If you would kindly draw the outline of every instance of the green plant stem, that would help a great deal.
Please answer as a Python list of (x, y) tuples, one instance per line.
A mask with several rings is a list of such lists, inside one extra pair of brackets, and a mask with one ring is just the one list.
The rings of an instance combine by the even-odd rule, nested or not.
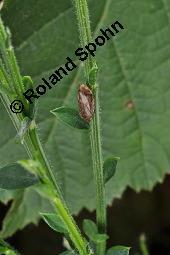
[[(91, 131), (90, 135), (91, 139), (92, 157), (93, 161), (93, 169), (95, 182), (96, 190), (96, 217), (98, 229), (99, 233), (103, 234), (106, 233), (106, 210), (105, 191), (105, 187), (103, 175), (103, 163), (101, 145), (100, 125), (100, 121), (99, 110), (100, 112), (99, 103), (98, 92), (98, 88), (96, 88), (95, 99), (96, 105), (95, 114), (93, 119), (91, 123)], [(104, 242), (98, 244), (97, 249), (98, 255), (102, 255), (105, 254), (106, 245), (106, 241), (102, 241)]]
[(142, 253), (142, 255), (149, 255), (149, 253), (146, 242), (146, 238), (144, 234), (143, 233), (140, 237), (140, 246)]
[(45, 171), (45, 173), (51, 184), (52, 184), (51, 191), (55, 190), (55, 194), (51, 199), (57, 210), (62, 219), (67, 226), (70, 234), (70, 236), (80, 254), (84, 255), (88, 254), (87, 249), (87, 242), (83, 239), (77, 226), (74, 221), (73, 217), (69, 214), (69, 211), (62, 196), (60, 189), (53, 174), (52, 170), (45, 155), (45, 154), (39, 139), (35, 128), (33, 126), (33, 129), (30, 129), (29, 132), (27, 139), (25, 139), (25, 144), (28, 151), (31, 147), (32, 148), (30, 152), (32, 154), (32, 158), (33, 158), (39, 162)]
[[(103, 162), (101, 145), (100, 122), (100, 108), (98, 92), (98, 86), (96, 82), (96, 77), (91, 79), (92, 70), (97, 70), (97, 65), (95, 59), (90, 55), (85, 63), (85, 73), (87, 81), (93, 92), (95, 100), (95, 113), (93, 118), (91, 122), (91, 130), (90, 134), (92, 154), (93, 168), (95, 184), (96, 194), (96, 219), (99, 233), (104, 234), (106, 231), (106, 210), (105, 191), (105, 187), (103, 175)], [(83, 47), (92, 41), (89, 14), (87, 2), (86, 0), (74, 0), (77, 16), (80, 34), (80, 38), (82, 46)], [(97, 255), (104, 255), (106, 247), (106, 241), (104, 241), (97, 245)]]
[[(80, 232), (73, 218), (70, 213), (62, 196), (60, 189), (49, 164), (42, 147), (36, 131), (36, 125), (33, 119), (31, 125), (27, 132), (27, 134), (24, 139), (24, 145), (28, 154), (31, 159), (36, 160), (40, 163), (41, 169), (41, 174), (43, 174), (42, 179), (47, 186), (51, 190), (52, 197), (49, 197), (56, 209), (61, 218), (66, 225), (68, 229), (71, 238), (74, 244), (76, 249), (80, 255), (90, 255), (90, 252), (88, 250), (88, 244), (86, 240), (82, 237)], [(10, 79), (15, 86), (15, 90), (22, 96), (23, 87), (22, 80), (17, 62), (11, 45), (6, 49), (5, 47), (6, 43), (7, 35), (5, 35), (5, 30), (2, 22), (0, 18), (0, 45), (4, 45), (0, 49), (0, 55), (2, 58), (0, 64), (6, 63), (5, 65), (0, 67), (5, 69), (7, 76), (10, 76)], [(25, 118), (24, 113), (18, 114), (14, 114), (10, 111), (9, 107), (11, 100), (8, 94), (1, 94), (2, 100), (7, 111), (10, 116), (18, 133), (22, 120)], [(0, 81), (2, 82), (2, 77), (0, 77)], [(25, 98), (20, 98), (23, 100)], [(10, 83), (9, 86), (10, 89)]]

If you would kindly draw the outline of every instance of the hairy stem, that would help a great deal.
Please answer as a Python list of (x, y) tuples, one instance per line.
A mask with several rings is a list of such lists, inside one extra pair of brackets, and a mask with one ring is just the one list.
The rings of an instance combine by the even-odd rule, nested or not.
[[(95, 99), (95, 103), (96, 107), (94, 116), (91, 122), (91, 130), (90, 134), (92, 154), (93, 168), (95, 184), (96, 194), (96, 219), (99, 233), (104, 234), (106, 231), (106, 212), (105, 191), (105, 187), (103, 175), (103, 162), (101, 145), (100, 122), (100, 108), (98, 92), (98, 86), (96, 82), (96, 75), (94, 75), (94, 72), (97, 72), (97, 65), (95, 59), (90, 55), (85, 63), (85, 73), (88, 84), (91, 88)], [(80, 34), (80, 38), (82, 46), (83, 47), (92, 41), (91, 31), (90, 24), (88, 6), (86, 0), (74, 0), (77, 16)], [(97, 255), (101, 255), (105, 254), (106, 244), (105, 240), (103, 242), (97, 245)]]
[(149, 255), (149, 253), (146, 242), (146, 238), (144, 234), (143, 233), (140, 237), (140, 246), (142, 254), (143, 255)]
[[(80, 254), (84, 255), (88, 254), (87, 249), (87, 244), (85, 240), (82, 237), (79, 230), (72, 217), (69, 213), (69, 211), (63, 198), (59, 187), (54, 176), (51, 168), (46, 157), (43, 149), (39, 139), (35, 128), (29, 130), (29, 134), (27, 138), (27, 140), (25, 140), (26, 146), (28, 149), (32, 147), (32, 158), (33, 158), (39, 162), (45, 171), (46, 177), (50, 180), (50, 184), (52, 184), (52, 191), (55, 190), (55, 195), (51, 199), (62, 219), (67, 226), (69, 230), (70, 236)], [(31, 146), (30, 145), (31, 142)]]
[[(96, 104), (96, 108), (94, 117), (91, 123), (91, 135), (90, 133), (91, 141), (92, 154), (94, 175), (96, 190), (96, 217), (98, 229), (99, 233), (104, 234), (106, 231), (106, 212), (105, 191), (105, 186), (103, 176), (103, 163), (101, 147), (100, 123), (100, 121), (99, 110), (100, 112), (99, 104), (98, 89), (96, 86), (95, 100)], [(105, 254), (106, 242), (104, 241), (103, 243), (99, 243), (97, 248), (98, 252), (98, 255), (102, 255)]]
[[(39, 162), (42, 170), (39, 174), (42, 174), (42, 180), (47, 186), (51, 190), (52, 197), (49, 197), (49, 200), (51, 200), (61, 218), (66, 225), (73, 243), (76, 249), (80, 255), (89, 255), (90, 253), (88, 250), (88, 244), (86, 240), (82, 237), (80, 232), (71, 215), (62, 196), (59, 186), (54, 176), (51, 168), (49, 164), (44, 151), (41, 144), (36, 131), (36, 125), (34, 120), (32, 120), (32, 124), (29, 127), (23, 143), (30, 158)], [(9, 90), (12, 82), (14, 87), (16, 94), (13, 99), (10, 95), (3, 93), (0, 94), (3, 103), (18, 132), (21, 125), (22, 121), (25, 117), (25, 111), (19, 114), (15, 114), (11, 112), (9, 108), (11, 101), (15, 99), (18, 94), (24, 103), (24, 98), (21, 97), (24, 87), (19, 69), (11, 43), (8, 40), (8, 45), (7, 42), (8, 36), (0, 18), (0, 69), (4, 71), (7, 77), (9, 77), (10, 83), (7, 82)], [(0, 74), (0, 84), (3, 88), (4, 75), (3, 78)]]

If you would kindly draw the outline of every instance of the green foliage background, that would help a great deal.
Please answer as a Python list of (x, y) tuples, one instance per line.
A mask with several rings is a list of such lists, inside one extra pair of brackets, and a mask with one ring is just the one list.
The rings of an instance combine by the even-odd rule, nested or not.
[[(102, 119), (102, 140), (104, 156), (110, 155), (121, 156), (115, 177), (107, 185), (107, 200), (110, 204), (115, 197), (120, 197), (128, 185), (137, 191), (144, 189), (151, 190), (156, 183), (162, 181), (166, 173), (170, 173), (170, 138), (169, 134), (170, 116), (170, 91), (169, 86), (170, 74), (169, 70), (170, 66), (170, 2), (165, 0), (94, 0), (89, 2), (91, 17), (91, 23), (95, 38), (99, 33), (100, 28), (106, 28), (117, 20), (126, 28), (120, 34), (97, 51), (97, 59), (99, 67), (99, 77)], [(41, 77), (47, 77), (58, 67), (65, 63), (67, 56), (74, 58), (74, 51), (79, 47), (79, 42), (75, 14), (70, 0), (52, 0), (48, 1), (42, 0), (17, 0), (6, 2), (2, 15), (5, 23), (10, 28), (17, 57), (23, 75), (31, 75), (37, 87), (41, 83)], [(39, 133), (55, 173), (61, 185), (64, 196), (67, 201), (72, 212), (77, 214), (84, 206), (90, 210), (95, 209), (95, 202), (90, 151), (90, 143), (87, 131), (78, 131), (70, 128), (58, 122), (54, 116), (49, 111), (62, 105), (76, 107), (76, 94), (79, 83), (84, 82), (81, 65), (78, 68), (38, 101), (38, 111)], [(3, 236), (9, 236), (19, 228), (23, 227), (30, 222), (36, 222), (39, 216), (38, 212), (46, 208), (50, 211), (50, 207), (47, 201), (39, 195), (38, 189), (29, 188), (24, 191), (7, 192), (1, 190), (0, 199), (4, 202), (14, 198), (12, 206), (5, 219), (2, 232)], [(4, 109), (1, 104), (0, 111), (0, 167), (10, 162), (27, 157), (22, 146), (15, 143), (15, 137), (16, 133)], [(128, 107), (132, 103), (133, 107)]]

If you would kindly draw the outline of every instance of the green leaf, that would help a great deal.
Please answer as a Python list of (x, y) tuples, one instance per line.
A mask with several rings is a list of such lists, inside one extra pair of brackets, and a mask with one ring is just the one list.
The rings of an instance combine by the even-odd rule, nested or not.
[(39, 169), (41, 166), (41, 165), (38, 161), (32, 160), (19, 160), (18, 163), (24, 168), (29, 171), (29, 172), (38, 176), (39, 174)]
[(74, 128), (81, 129), (87, 129), (89, 128), (89, 124), (84, 121), (80, 116), (78, 112), (78, 111), (75, 110), (64, 106), (62, 107), (60, 107), (53, 110), (50, 112), (52, 113), (60, 120), (64, 122), (66, 124)]
[(25, 88), (26, 90), (32, 88), (33, 88), (33, 82), (31, 77), (29, 76), (23, 76), (22, 80)]
[[(33, 89), (34, 88), (33, 83), (33, 81), (31, 77), (29, 76), (23, 76), (22, 80), (25, 88), (25, 91), (29, 89)], [(36, 105), (36, 101), (33, 97), (32, 101), (33, 99), (33, 103), (31, 104), (29, 104), (29, 109), (27, 114), (30, 119), (33, 120), (35, 116), (37, 104)]]
[(97, 227), (95, 223), (91, 220), (85, 219), (83, 222), (83, 229), (86, 235), (89, 236), (97, 234), (98, 230), (97, 232)]
[(8, 243), (1, 239), (0, 240), (0, 254), (5, 255), (19, 255), (19, 253), (11, 247)]
[(103, 165), (104, 179), (105, 183), (107, 183), (114, 175), (116, 171), (117, 163), (120, 158), (116, 157), (109, 157), (109, 158), (105, 160)]
[(0, 239), (0, 250), (1, 252), (5, 251), (9, 248), (7, 244), (4, 240)]
[(44, 211), (53, 212), (53, 208), (48, 200), (43, 198), (37, 193), (37, 189), (32, 187), (29, 188), (25, 190), (21, 190), (15, 195), (15, 199), (12, 203), (10, 208), (4, 219), (2, 229), (0, 232), (0, 236), (5, 239), (6, 238), (12, 236), (17, 230), (21, 230), (22, 229), (31, 222), (37, 225), (38, 224), (39, 216), (39, 211)]
[(108, 236), (104, 234), (99, 234), (97, 228), (96, 224), (93, 221), (89, 220), (84, 220), (83, 223), (83, 229), (85, 233), (89, 238), (91, 240), (94, 242), (99, 243), (104, 241), (108, 239)]
[(68, 234), (68, 230), (67, 227), (62, 220), (59, 215), (52, 213), (41, 213), (42, 216), (44, 220), (50, 227), (51, 228), (57, 232), (64, 233), (64, 234)]
[(9, 190), (11, 191), (8, 190), (0, 189), (0, 201), (4, 203), (5, 204), (6, 204), (11, 200), (15, 198), (19, 190)]
[(130, 248), (129, 247), (121, 246), (115, 246), (111, 248), (107, 251), (106, 255), (129, 255)]
[[(100, 28), (106, 29), (117, 19), (125, 28), (111, 40), (106, 41), (105, 45), (97, 48), (96, 55), (99, 68), (98, 77), (98, 83), (100, 87), (102, 131), (102, 143), (104, 151), (104, 158), (111, 154), (120, 156), (121, 160), (118, 165), (115, 175), (107, 184), (107, 200), (110, 205), (113, 199), (122, 195), (127, 185), (139, 192), (143, 189), (152, 190), (155, 184), (164, 180), (165, 174), (170, 173), (170, 138), (169, 134), (170, 118), (170, 95), (169, 84), (170, 54), (169, 33), (170, 25), (168, 21), (170, 14), (170, 0), (164, 6), (163, 1), (147, 0), (133, 0), (127, 7), (127, 0), (122, 0), (120, 4), (116, 1), (89, 0), (91, 21), (94, 38), (100, 34)], [(42, 83), (42, 77), (48, 78), (56, 68), (66, 63), (67, 55), (77, 62), (74, 52), (80, 46), (75, 14), (71, 0), (53, 0), (49, 1), (33, 0), (29, 1), (23, 0), (11, 1), (7, 0), (2, 15), (6, 25), (10, 28), (17, 58), (23, 75), (31, 75), (35, 87)], [(54, 173), (60, 181), (63, 193), (73, 213), (77, 213), (84, 207), (91, 210), (95, 209), (95, 200), (89, 134), (80, 130), (71, 129), (58, 121), (56, 117), (49, 114), (50, 110), (63, 105), (67, 105), (72, 108), (76, 108), (78, 85), (85, 81), (80, 63), (77, 63), (78, 68), (71, 72), (37, 101), (38, 105), (37, 117), (39, 122), (40, 135), (51, 163), (54, 167)], [(0, 105), (0, 162), (1, 166), (27, 157), (21, 145), (15, 144), (13, 137), (16, 133), (2, 105)], [(38, 217), (38, 210), (33, 208), (35, 218)], [(37, 15), (38, 11), (43, 15)]]
[(37, 183), (38, 183), (38, 178), (26, 170), (20, 165), (17, 163), (13, 163), (15, 164), (8, 165), (2, 168), (0, 168), (0, 188), (3, 189), (9, 190), (20, 189), (26, 188)]

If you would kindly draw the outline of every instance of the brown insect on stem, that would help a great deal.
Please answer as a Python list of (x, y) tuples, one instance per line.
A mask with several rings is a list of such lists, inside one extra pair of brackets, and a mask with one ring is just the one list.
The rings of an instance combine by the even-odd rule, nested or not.
[(79, 113), (81, 117), (85, 122), (89, 123), (91, 120), (94, 114), (95, 110), (95, 102), (93, 94), (91, 90), (87, 85), (83, 84), (81, 84), (78, 91), (78, 99)]

